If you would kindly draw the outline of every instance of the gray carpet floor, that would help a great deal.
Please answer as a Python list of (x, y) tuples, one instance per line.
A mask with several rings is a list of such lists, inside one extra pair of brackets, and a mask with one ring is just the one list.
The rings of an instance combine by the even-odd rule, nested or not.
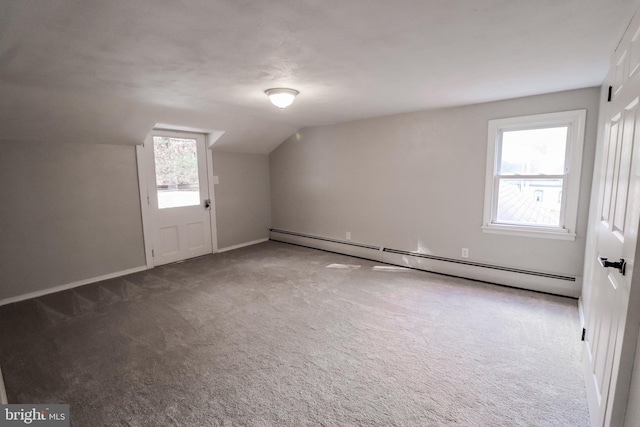
[(584, 383), (580, 367), (579, 325), (576, 300), (397, 268), (354, 258), (276, 242), (267, 243), (178, 263), (23, 302), (0, 307), (0, 359), (10, 403), (70, 403), (73, 426), (448, 426), (588, 426), (589, 422)]

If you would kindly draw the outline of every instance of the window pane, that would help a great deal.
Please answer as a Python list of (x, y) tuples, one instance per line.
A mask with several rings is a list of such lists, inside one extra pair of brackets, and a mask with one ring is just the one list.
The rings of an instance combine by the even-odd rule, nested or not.
[(552, 180), (538, 179), (522, 180), (516, 179), (500, 179), (499, 184), (498, 205), (496, 223), (560, 227), (560, 215), (562, 195), (563, 179), (557, 179)]
[(159, 209), (187, 206), (200, 205), (200, 199), (198, 169), (196, 139), (190, 139), (163, 137), (153, 137), (158, 200)]
[(542, 174), (561, 175), (565, 173), (565, 156), (568, 130), (568, 126), (550, 128), (521, 130), (517, 131), (504, 131), (502, 137), (502, 149), (499, 174), (520, 174), (531, 175)]

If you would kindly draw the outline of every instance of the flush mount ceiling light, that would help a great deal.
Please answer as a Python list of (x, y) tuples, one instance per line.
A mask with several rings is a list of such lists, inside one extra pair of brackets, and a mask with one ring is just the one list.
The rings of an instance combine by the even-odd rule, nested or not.
[(282, 110), (291, 104), (299, 93), (299, 91), (293, 89), (285, 88), (273, 88), (265, 90), (266, 95), (267, 95), (272, 103), (276, 106)]

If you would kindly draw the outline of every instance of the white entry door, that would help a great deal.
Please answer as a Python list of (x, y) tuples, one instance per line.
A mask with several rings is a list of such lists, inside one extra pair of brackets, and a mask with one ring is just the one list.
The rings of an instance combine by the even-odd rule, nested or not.
[(153, 130), (144, 143), (144, 153), (147, 175), (147, 200), (150, 219), (150, 233), (145, 233), (151, 238), (153, 265), (160, 265), (212, 253), (212, 218), (211, 213), (213, 198), (210, 189), (208, 172), (211, 160), (206, 149), (204, 135)]
[(591, 273), (585, 279), (591, 285), (585, 310), (586, 330), (583, 361), (592, 426), (618, 426), (623, 424), (638, 333), (638, 321), (634, 320), (639, 308), (632, 306), (637, 299), (638, 290), (632, 287), (640, 211), (640, 154), (638, 105), (640, 93), (640, 69), (639, 20), (636, 15), (613, 58), (609, 79), (613, 87), (611, 102), (604, 104), (601, 112), (605, 119), (602, 158), (600, 177), (597, 219), (595, 226), (596, 240), (595, 258), (587, 261), (592, 263)]

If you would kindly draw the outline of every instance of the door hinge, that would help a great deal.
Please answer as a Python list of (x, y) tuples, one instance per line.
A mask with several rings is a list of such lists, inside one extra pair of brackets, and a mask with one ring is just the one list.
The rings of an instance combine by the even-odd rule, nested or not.
[(607, 102), (611, 102), (612, 98), (612, 91), (613, 87), (611, 86), (609, 86), (608, 89), (608, 95)]
[(585, 341), (586, 335), (586, 329), (584, 328), (582, 328), (582, 332), (581, 341)]
[(155, 257), (155, 253), (153, 249), (152, 250), (152, 257)]
[(147, 200), (148, 206), (150, 203), (150, 197), (151, 196), (147, 195)]

